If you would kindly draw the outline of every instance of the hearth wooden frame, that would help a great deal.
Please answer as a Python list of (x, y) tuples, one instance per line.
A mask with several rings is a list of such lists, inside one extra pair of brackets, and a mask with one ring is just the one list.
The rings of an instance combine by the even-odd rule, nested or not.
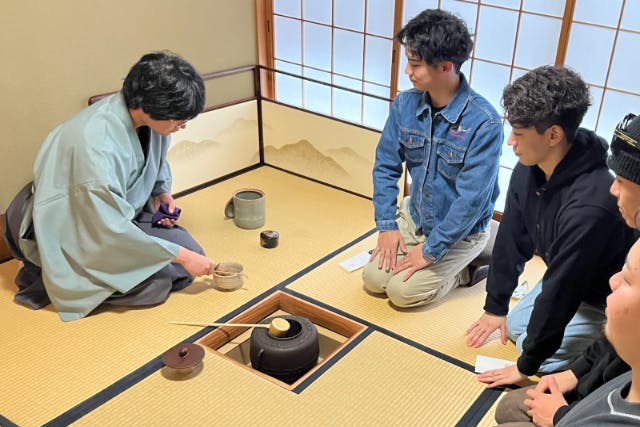
[(317, 326), (324, 328), (345, 338), (344, 342), (309, 371), (292, 384), (288, 384), (239, 362), (223, 353), (216, 351), (249, 329), (245, 327), (221, 326), (195, 342), (202, 345), (206, 351), (211, 351), (235, 364), (248, 370), (263, 378), (291, 391), (301, 384), (334, 356), (366, 330), (366, 326), (362, 324), (281, 291), (276, 291), (229, 321), (228, 323), (257, 323), (280, 310), (293, 315), (305, 317)]

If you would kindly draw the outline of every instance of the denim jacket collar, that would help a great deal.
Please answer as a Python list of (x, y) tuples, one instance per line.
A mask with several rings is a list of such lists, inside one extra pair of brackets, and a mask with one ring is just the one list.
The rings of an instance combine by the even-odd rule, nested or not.
[[(450, 102), (439, 112), (449, 123), (455, 123), (459, 121), (460, 117), (470, 99), (471, 89), (463, 73), (460, 71), (460, 85)], [(428, 114), (431, 108), (430, 101), (430, 97), (428, 91), (423, 91), (420, 105), (416, 112), (416, 117), (419, 117), (424, 114)]]

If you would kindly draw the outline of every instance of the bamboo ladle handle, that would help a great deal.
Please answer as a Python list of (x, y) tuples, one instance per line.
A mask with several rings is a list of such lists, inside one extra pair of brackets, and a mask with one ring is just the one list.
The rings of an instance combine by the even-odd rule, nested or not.
[(193, 322), (171, 321), (170, 324), (194, 326), (222, 326), (260, 328), (268, 328), (269, 334), (275, 337), (284, 337), (290, 328), (290, 324), (285, 318), (275, 318), (268, 324), (255, 324), (233, 323), (220, 323), (216, 322), (210, 323)]

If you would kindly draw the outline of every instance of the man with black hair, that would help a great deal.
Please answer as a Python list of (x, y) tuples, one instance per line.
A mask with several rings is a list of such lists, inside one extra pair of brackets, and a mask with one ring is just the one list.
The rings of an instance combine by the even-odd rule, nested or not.
[[(468, 269), (469, 263), (480, 254), (490, 237), (486, 229), (493, 213), (494, 203), (499, 193), (497, 176), (503, 135), (501, 119), (489, 102), (471, 89), (460, 69), (469, 57), (473, 44), (465, 22), (447, 11), (429, 9), (415, 16), (395, 37), (405, 48), (408, 61), (405, 71), (415, 88), (401, 93), (394, 100), (377, 148), (373, 174), (375, 221), (379, 231), (378, 242), (363, 272), (364, 289), (375, 294), (386, 294), (393, 305), (400, 308), (420, 306), (439, 300), (457, 286), (477, 282)], [(412, 180), (410, 196), (401, 203), (397, 221), (399, 181), (405, 163)]]
[[(502, 344), (506, 343), (507, 335), (515, 343), (520, 355), (515, 365), (482, 373), (477, 377), (491, 387), (515, 383), (537, 373), (551, 373), (566, 369), (570, 362), (581, 355), (599, 333), (605, 320), (604, 309), (605, 298), (610, 292), (608, 280), (622, 265), (634, 238), (633, 232), (621, 221), (615, 201), (608, 192), (613, 180), (606, 165), (607, 143), (593, 132), (578, 127), (590, 104), (588, 87), (577, 73), (561, 66), (543, 66), (530, 71), (506, 87), (502, 96), (506, 118), (513, 127), (509, 142), (519, 159), (511, 178), (505, 209), (494, 247), (487, 283), (487, 293), (483, 315), (467, 331), (467, 344), (478, 348), (496, 329), (500, 330)], [(541, 281), (509, 312), (509, 302), (525, 263), (537, 254), (545, 263), (547, 268)]]
[[(80, 112), (54, 129), (43, 143), (34, 164), (34, 182), (21, 191), (7, 210), (5, 238), (15, 258), (24, 261), (24, 266), (15, 278), (19, 289), (15, 300), (36, 309), (52, 302), (62, 320), (69, 321), (84, 317), (102, 303), (126, 306), (145, 306), (163, 302), (171, 291), (181, 289), (192, 283), (194, 276), (212, 273), (213, 263), (185, 229), (175, 225), (178, 211), (171, 193), (171, 175), (166, 158), (171, 133), (182, 128), (203, 110), (205, 99), (204, 82), (193, 66), (177, 55), (167, 51), (145, 54), (129, 71), (120, 93), (109, 96)], [(165, 213), (152, 220), (159, 207)]]
[[(495, 417), (498, 424), (516, 423), (524, 425), (552, 426), (558, 424), (563, 417), (582, 400), (604, 384), (630, 370), (630, 366), (617, 352), (604, 334), (595, 340), (583, 354), (569, 365), (567, 370), (542, 377), (537, 385), (511, 391), (502, 398), (497, 407)], [(611, 145), (611, 154), (607, 161), (609, 168), (615, 172), (616, 177), (609, 190), (618, 200), (618, 207), (627, 226), (636, 230), (640, 229), (640, 219), (638, 215), (640, 211), (640, 117), (630, 114), (624, 118), (615, 131)]]

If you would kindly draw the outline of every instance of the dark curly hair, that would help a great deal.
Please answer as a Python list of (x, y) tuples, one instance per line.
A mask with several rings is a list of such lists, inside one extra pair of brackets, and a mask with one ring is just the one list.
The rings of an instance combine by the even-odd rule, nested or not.
[(573, 142), (578, 128), (586, 112), (591, 104), (589, 92), (587, 85), (577, 73), (567, 68), (560, 66), (542, 66), (531, 71), (517, 79), (504, 89), (502, 100), (505, 116), (512, 126), (519, 127), (535, 127), (536, 131), (541, 134), (552, 125), (557, 125), (562, 128), (569, 143)]
[(435, 66), (445, 61), (449, 61), (454, 64), (456, 73), (460, 71), (461, 65), (468, 59), (473, 47), (473, 43), (467, 27), (462, 19), (446, 11), (435, 9), (427, 9), (410, 20), (395, 36), (396, 40), (407, 48), (409, 52), (421, 60), (425, 60), (428, 65)]
[(132, 109), (140, 108), (154, 120), (190, 120), (202, 112), (205, 102), (205, 90), (204, 81), (192, 65), (178, 55), (168, 51), (145, 54), (131, 69), (125, 79), (122, 90), (127, 106)]

